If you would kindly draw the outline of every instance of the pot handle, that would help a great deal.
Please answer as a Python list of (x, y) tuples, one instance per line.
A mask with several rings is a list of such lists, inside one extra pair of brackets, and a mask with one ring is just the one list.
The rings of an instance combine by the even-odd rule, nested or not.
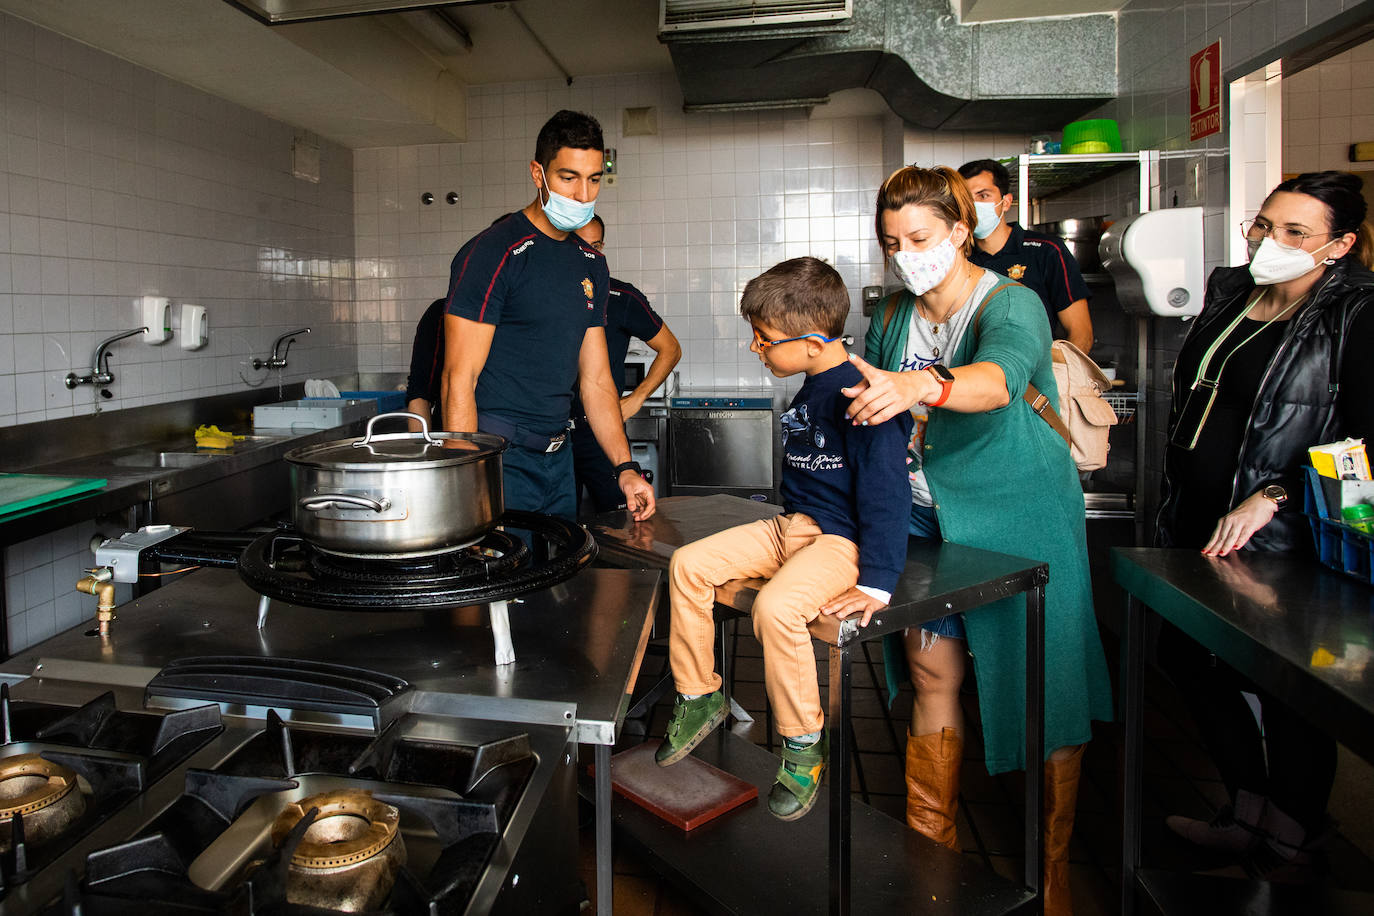
[[(418, 421), (421, 427), (420, 433), (408, 433), (408, 437), (422, 438), (430, 445), (443, 445), (442, 440), (433, 437), (430, 433), (428, 419), (418, 414), (406, 411), (396, 411), (376, 415), (370, 418), (366, 426), (364, 438), (353, 443), (353, 447), (357, 448), (369, 445), (373, 437), (373, 428), (376, 422), (385, 419), (404, 417)], [(388, 434), (389, 438), (398, 434)]]
[(298, 507), (303, 510), (315, 512), (333, 508), (364, 508), (379, 513), (389, 510), (392, 505), (390, 498), (383, 497), (379, 500), (363, 496), (348, 494), (320, 494), (312, 496), (304, 497), (298, 501)]

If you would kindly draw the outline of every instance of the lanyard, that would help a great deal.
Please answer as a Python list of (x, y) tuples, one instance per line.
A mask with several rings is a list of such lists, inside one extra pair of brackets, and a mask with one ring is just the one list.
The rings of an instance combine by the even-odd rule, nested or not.
[(1266, 329), (1274, 322), (1285, 316), (1308, 297), (1305, 294), (1274, 315), (1233, 348), (1223, 358), (1213, 378), (1206, 378), (1211, 361), (1220, 347), (1224, 343), (1259, 302), (1265, 291), (1260, 290), (1246, 306), (1205, 351), (1194, 381), (1189, 389), (1195, 389), (1200, 386), (1215, 389), (1227, 363), (1232, 356), (1247, 343)]

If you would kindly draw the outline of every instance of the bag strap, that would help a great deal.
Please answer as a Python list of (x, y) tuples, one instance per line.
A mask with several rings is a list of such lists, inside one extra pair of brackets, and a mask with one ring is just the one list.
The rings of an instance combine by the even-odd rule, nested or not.
[[(1033, 385), (1028, 382), (1022, 398), (1035, 414), (1040, 417), (1065, 441), (1066, 445), (1072, 446), (1072, 436), (1048, 398)], [(981, 317), (989, 301), (1002, 291), (1010, 287), (1023, 285), (1013, 281), (1009, 281), (996, 287), (985, 296), (975, 315), (973, 323), (975, 338), (979, 332)]]

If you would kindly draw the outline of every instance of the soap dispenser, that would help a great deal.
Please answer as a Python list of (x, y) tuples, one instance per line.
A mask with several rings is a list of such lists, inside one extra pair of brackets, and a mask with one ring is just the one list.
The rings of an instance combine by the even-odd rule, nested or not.
[(180, 341), (182, 349), (189, 350), (199, 350), (208, 343), (208, 321), (205, 307), (183, 302), (181, 318), (181, 334)]
[(141, 302), (144, 331), (143, 342), (152, 345), (162, 344), (172, 336), (169, 300), (165, 297), (144, 295)]

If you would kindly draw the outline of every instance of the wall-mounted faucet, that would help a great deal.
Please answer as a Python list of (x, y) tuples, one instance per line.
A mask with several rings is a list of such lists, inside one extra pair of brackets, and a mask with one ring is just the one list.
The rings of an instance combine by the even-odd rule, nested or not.
[[(255, 357), (250, 362), (254, 370), (265, 368), (281, 369), (286, 367), (290, 345), (294, 342), (296, 334), (311, 334), (311, 327), (304, 327), (284, 333), (274, 341), (270, 357), (266, 361)], [(285, 348), (281, 349), (284, 341)]]
[(117, 333), (100, 342), (95, 349), (89, 374), (78, 375), (73, 372), (68, 373), (64, 380), (67, 388), (72, 389), (79, 385), (88, 384), (107, 386), (113, 382), (114, 376), (109, 367), (109, 355), (107, 351), (110, 345), (120, 340), (145, 332), (147, 327), (140, 327)]

